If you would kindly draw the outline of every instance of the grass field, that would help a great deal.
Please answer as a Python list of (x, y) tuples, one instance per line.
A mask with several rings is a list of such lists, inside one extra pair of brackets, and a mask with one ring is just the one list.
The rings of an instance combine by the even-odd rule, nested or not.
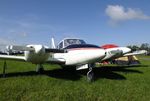
[(35, 65), (28, 63), (11, 61), (7, 61), (7, 67), (8, 65), (6, 72), (7, 73), (6, 78), (2, 78), (2, 72), (3, 62), (1, 59), (0, 64), (0, 77), (1, 75), (0, 82), (0, 101), (146, 101), (150, 100), (150, 57), (146, 56), (143, 56), (138, 58), (142, 59), (141, 60), (141, 66), (134, 66), (130, 67), (124, 66), (104, 66), (99, 68), (95, 68), (94, 70), (95, 74), (95, 81), (91, 83), (87, 82), (86, 78), (86, 74), (87, 70), (80, 71), (76, 71), (71, 69), (65, 70), (61, 69), (61, 67), (57, 65), (44, 65), (44, 66), (46, 70), (43, 75), (38, 75), (35, 71)]

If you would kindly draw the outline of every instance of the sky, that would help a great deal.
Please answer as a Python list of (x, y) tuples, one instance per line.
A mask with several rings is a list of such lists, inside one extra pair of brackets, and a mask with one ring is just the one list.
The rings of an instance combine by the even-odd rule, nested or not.
[(8, 45), (15, 44), (19, 45), (34, 44), (40, 44), (50, 46), (50, 41), (53, 36), (56, 42), (57, 43), (66, 37), (71, 38), (79, 38), (84, 39), (88, 43), (98, 45), (100, 46), (106, 44), (116, 44), (120, 46), (124, 46), (136, 44), (138, 45), (142, 43), (150, 43), (150, 5), (149, 7), (150, 1), (148, 0), (0, 0), (0, 45)]

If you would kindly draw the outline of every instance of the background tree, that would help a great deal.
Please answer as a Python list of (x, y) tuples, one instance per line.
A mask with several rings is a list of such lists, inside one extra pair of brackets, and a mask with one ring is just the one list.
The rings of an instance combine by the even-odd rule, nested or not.
[(142, 45), (141, 43), (140, 49), (147, 50), (150, 48), (149, 44), (147, 43), (143, 43)]
[(127, 46), (129, 48), (133, 51), (131, 52), (139, 50), (140, 48), (136, 45), (131, 45)]

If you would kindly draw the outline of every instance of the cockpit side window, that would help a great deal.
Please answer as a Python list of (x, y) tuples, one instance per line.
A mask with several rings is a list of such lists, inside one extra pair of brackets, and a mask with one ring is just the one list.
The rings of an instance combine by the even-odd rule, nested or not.
[(63, 47), (63, 42), (61, 42), (58, 47), (60, 49), (64, 48)]
[(79, 43), (81, 44), (85, 44), (87, 43), (83, 40), (79, 40)]

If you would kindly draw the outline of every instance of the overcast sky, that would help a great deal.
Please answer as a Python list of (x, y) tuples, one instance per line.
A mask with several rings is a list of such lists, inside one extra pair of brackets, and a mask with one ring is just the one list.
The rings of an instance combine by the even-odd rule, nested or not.
[(0, 45), (9, 44), (37, 44), (50, 45), (50, 38), (53, 37), (55, 38), (57, 42), (66, 37), (70, 37), (81, 38), (92, 44), (101, 45), (112, 43), (122, 46), (131, 44), (150, 43), (150, 5), (149, 7), (150, 1), (148, 0), (0, 0)]

